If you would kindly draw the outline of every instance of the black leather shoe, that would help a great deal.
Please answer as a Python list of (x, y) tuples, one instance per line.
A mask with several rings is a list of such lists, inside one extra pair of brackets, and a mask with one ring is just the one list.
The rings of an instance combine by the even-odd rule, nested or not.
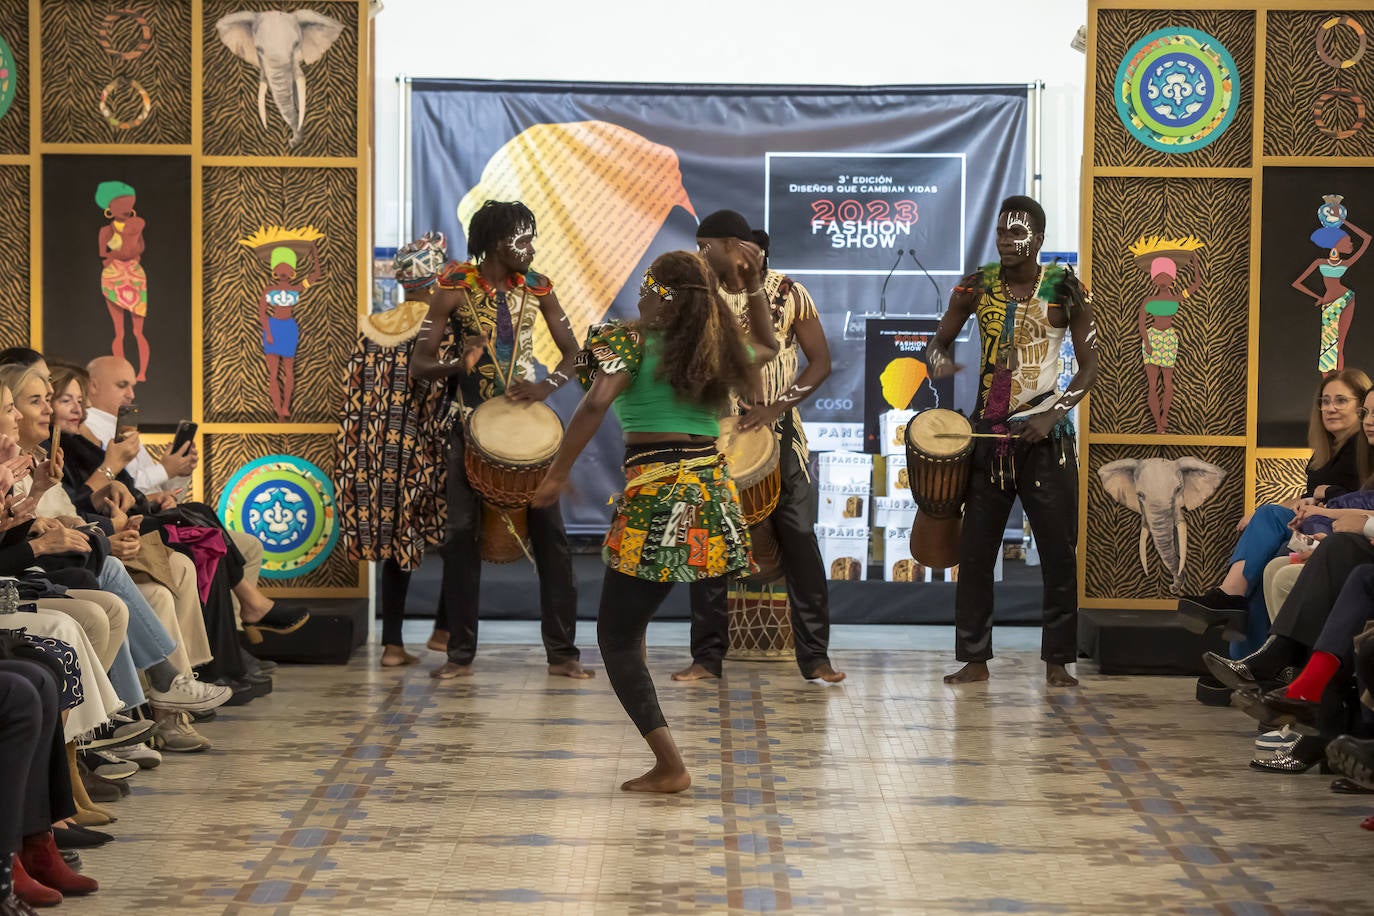
[(1331, 783), (1330, 790), (1336, 794), (1362, 795), (1367, 794), (1374, 794), (1374, 786), (1368, 786), (1362, 785), (1347, 777), (1338, 777)]
[(231, 698), (222, 705), (226, 707), (233, 707), (245, 705), (253, 700), (257, 695), (252, 684), (245, 680), (237, 679), (221, 678), (215, 683), (231, 687), (233, 691)]
[(98, 831), (90, 830), (77, 826), (69, 828), (54, 827), (52, 831), (55, 843), (59, 850), (68, 850), (98, 847), (113, 840), (114, 836)]
[(1223, 632), (1223, 638), (1229, 641), (1243, 640), (1246, 634), (1247, 610), (1248, 601), (1245, 597), (1229, 595), (1219, 588), (1214, 588), (1202, 596), (1183, 596), (1178, 603), (1179, 619), (1187, 629), (1198, 634), (1203, 634), (1214, 628), (1220, 627)]
[(1253, 769), (1266, 772), (1293, 774), (1303, 773), (1315, 766), (1320, 765), (1321, 772), (1329, 772), (1325, 759), (1326, 744), (1319, 738), (1309, 736), (1301, 738), (1290, 751), (1278, 754), (1270, 758), (1255, 758), (1248, 764)]
[(1218, 680), (1232, 689), (1257, 689), (1259, 680), (1244, 661), (1231, 660), (1213, 652), (1206, 652), (1203, 656), (1203, 660), (1210, 673)]
[(1342, 735), (1331, 742), (1326, 749), (1327, 759), (1335, 772), (1344, 776), (1365, 788), (1374, 788), (1374, 740), (1361, 741), (1349, 735)]
[(1286, 696), (1286, 688), (1279, 688), (1262, 694), (1257, 691), (1238, 691), (1237, 697), (1243, 710), (1268, 728), (1277, 729), (1286, 726), (1302, 735), (1317, 735), (1321, 733), (1317, 725), (1319, 703)]

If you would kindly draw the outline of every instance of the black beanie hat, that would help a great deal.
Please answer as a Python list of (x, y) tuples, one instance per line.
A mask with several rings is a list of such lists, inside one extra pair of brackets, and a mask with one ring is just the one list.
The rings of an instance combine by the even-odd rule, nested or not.
[(700, 223), (696, 234), (696, 238), (733, 238), (748, 242), (754, 242), (753, 233), (746, 219), (736, 211), (728, 210), (719, 210), (706, 216)]

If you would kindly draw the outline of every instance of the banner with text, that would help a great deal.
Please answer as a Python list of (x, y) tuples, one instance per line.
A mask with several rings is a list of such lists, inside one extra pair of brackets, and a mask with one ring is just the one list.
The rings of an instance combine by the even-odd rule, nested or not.
[[(697, 220), (717, 209), (732, 208), (771, 234), (771, 267), (798, 278), (817, 302), (832, 357), (833, 375), (801, 409), (807, 422), (852, 423), (864, 421), (864, 340), (845, 338), (846, 313), (875, 312), (885, 283), (887, 313), (938, 315), (958, 277), (995, 256), (993, 227), (1000, 199), (1024, 191), (1028, 93), (1023, 85), (963, 87), (799, 87), (541, 83), (423, 80), (411, 83), (411, 232), (445, 231), (453, 258), (465, 257), (464, 226), (484, 199), (524, 200), (538, 218), (535, 268), (550, 276), (580, 340), (591, 323), (634, 316), (640, 275), (656, 256), (671, 249), (694, 249)], [(605, 526), (605, 496), (621, 488), (618, 431), (610, 421), (573, 473), (574, 488), (563, 508), (571, 531), (590, 532)], [(568, 386), (550, 402), (567, 421), (581, 393)], [(557, 363), (557, 350), (541, 326), (536, 355), (545, 366)]]

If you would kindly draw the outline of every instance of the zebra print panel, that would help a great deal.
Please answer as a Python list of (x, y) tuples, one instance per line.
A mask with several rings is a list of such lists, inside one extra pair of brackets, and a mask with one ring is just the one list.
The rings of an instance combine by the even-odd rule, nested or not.
[(324, 281), (306, 290), (294, 311), (301, 332), (295, 367), (295, 395), (290, 422), (336, 422), (343, 403), (342, 379), (356, 335), (357, 295), (356, 220), (356, 171), (348, 169), (204, 167), (203, 172), (203, 212), (204, 264), (203, 305), (205, 419), (209, 422), (276, 422), (269, 395), (257, 303), (271, 277), (267, 267), (238, 242), (262, 226), (315, 227), (325, 234), (319, 245), (323, 266)]
[(1171, 588), (1171, 580), (1151, 541), (1147, 543), (1147, 568), (1142, 570), (1139, 546), (1142, 516), (1116, 501), (1104, 490), (1097, 470), (1107, 463), (1121, 459), (1163, 458), (1173, 460), (1189, 454), (1224, 469), (1228, 474), (1216, 492), (1198, 509), (1184, 513), (1188, 525), (1184, 593), (1197, 594), (1219, 583), (1237, 538), (1235, 527), (1244, 512), (1245, 464), (1246, 450), (1239, 447), (1170, 447), (1156, 448), (1093, 444), (1089, 450), (1087, 522), (1083, 548), (1086, 552), (1085, 595), (1090, 598), (1169, 599), (1176, 597)]
[[(203, 463), (209, 504), (216, 507), (225, 485), (233, 474), (249, 462), (270, 454), (287, 454), (307, 460), (319, 467), (328, 480), (334, 477), (335, 444), (332, 434), (293, 434), (273, 435), (207, 434), (203, 437), (204, 447)], [(288, 587), (344, 588), (357, 586), (359, 579), (359, 564), (348, 560), (345, 551), (337, 548), (321, 566), (304, 576), (292, 579), (265, 581), (265, 585), (277, 584)]]
[[(1315, 11), (1273, 11), (1268, 14), (1266, 42), (1264, 152), (1268, 155), (1297, 156), (1374, 156), (1374, 47), (1367, 47), (1354, 66), (1341, 69), (1331, 67), (1318, 55), (1318, 33), (1334, 13)], [(1326, 54), (1339, 62), (1356, 57), (1361, 40), (1349, 26), (1339, 24), (1323, 31)], [(1357, 128), (1355, 106), (1348, 100), (1321, 96), (1335, 87), (1358, 93), (1368, 112), (1363, 126), (1347, 139), (1329, 136), (1318, 129), (1313, 107), (1322, 99), (1324, 121), (1329, 130), (1342, 131)], [(1367, 9), (1350, 15), (1365, 31), (1365, 43), (1374, 29), (1374, 10)]]
[(1306, 458), (1262, 458), (1256, 458), (1256, 472), (1255, 505), (1261, 505), (1286, 501), (1303, 492), (1306, 486)]
[[(104, 0), (42, 0), (40, 11), (42, 54), (42, 131), (44, 143), (147, 144), (191, 144), (191, 4), (181, 0), (139, 0), (137, 4)], [(107, 106), (116, 121), (133, 121), (139, 117), (143, 102), (133, 82), (146, 91), (150, 105), (146, 119), (127, 129), (112, 127), (99, 109), (103, 90), (110, 90)], [(151, 35), (145, 39), (140, 21), (124, 11), (132, 10), (145, 20)], [(102, 34), (110, 50), (101, 45)]]
[[(203, 24), (203, 154), (214, 156), (268, 156), (355, 157), (358, 149), (358, 71), (359, 65), (358, 2), (333, 0), (205, 0)], [(230, 51), (222, 41), (215, 24), (226, 15), (241, 11), (293, 11), (309, 9), (342, 22), (344, 27), (337, 39), (318, 61), (303, 68), (306, 82), (306, 114), (302, 139), (296, 147), (288, 146), (290, 132), (269, 94), (266, 101), (266, 129), (261, 122), (257, 102), (259, 81), (256, 68)]]
[[(1154, 286), (1128, 249), (1141, 235), (1177, 237), (1195, 235), (1207, 244), (1201, 251), (1205, 280), (1197, 293), (1185, 302), (1172, 322), (1179, 335), (1179, 356), (1172, 374), (1175, 392), (1166, 432), (1183, 435), (1244, 435), (1245, 427), (1249, 298), (1250, 181), (1242, 179), (1100, 178), (1094, 180), (1091, 275), (1100, 351), (1099, 375), (1091, 393), (1090, 432), (1097, 434), (1147, 434), (1156, 432), (1146, 401), (1147, 381), (1137, 320), (1143, 301), (1151, 297)], [(1191, 272), (1181, 268), (1176, 290), (1192, 282)]]
[(27, 165), (0, 166), (0, 211), (6, 215), (0, 222), (0, 251), (7, 252), (6, 270), (0, 271), (0, 347), (27, 346), (30, 342), (30, 306), (32, 262), (30, 238), (30, 171)]
[(0, 120), (0, 155), (21, 155), (29, 152), (30, 113), (29, 108), (29, 21), (27, 0), (0, 0), (0, 36), (9, 46), (15, 57), (15, 95), (8, 110)]
[[(1255, 11), (1140, 9), (1116, 10), (1098, 10), (1096, 71), (1092, 81), (1095, 100), (1093, 163), (1098, 166), (1159, 166), (1185, 168), (1208, 167), (1249, 167), (1252, 163), (1252, 124), (1254, 119), (1255, 43)], [(1176, 154), (1150, 149), (1131, 136), (1119, 119), (1115, 103), (1117, 69), (1131, 46), (1154, 30), (1173, 26), (1186, 26), (1206, 32), (1219, 40), (1234, 58), (1240, 78), (1240, 98), (1236, 116), (1222, 135), (1209, 145), (1191, 152)]]

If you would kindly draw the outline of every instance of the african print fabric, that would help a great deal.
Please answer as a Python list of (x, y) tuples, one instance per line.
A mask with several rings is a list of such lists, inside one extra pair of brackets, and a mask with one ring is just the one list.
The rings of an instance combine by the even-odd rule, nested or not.
[[(346, 399), (336, 439), (335, 489), (342, 545), (352, 561), (394, 559), (404, 570), (418, 567), (427, 546), (442, 542), (446, 523), (445, 490), (447, 469), (445, 424), (448, 404), (442, 382), (411, 381), (409, 367), (415, 342), (413, 338), (394, 347), (383, 347), (360, 333), (348, 365), (345, 381)], [(452, 357), (453, 339), (447, 335), (439, 347), (440, 360)]]
[(1179, 349), (1179, 338), (1178, 331), (1171, 327), (1165, 329), (1147, 328), (1148, 345), (1142, 343), (1142, 349), (1145, 365), (1166, 368), (1173, 368), (1177, 360)]
[(438, 286), (448, 289), (462, 289), (467, 295), (467, 304), (457, 309), (450, 318), (450, 329), (456, 337), (484, 335), (493, 343), (471, 372), (454, 378), (453, 385), (456, 405), (465, 416), (487, 399), (504, 394), (507, 372), (511, 380), (535, 380), (535, 366), (533, 332), (540, 309), (538, 299), (552, 291), (552, 281), (533, 271), (511, 276), (505, 290), (497, 290), (489, 285), (472, 262), (448, 262), (439, 274)]
[[(716, 456), (709, 465), (693, 467), (694, 461), (650, 462), (626, 467), (627, 489), (617, 502), (615, 514), (603, 545), (603, 560), (610, 569), (641, 579), (658, 582), (688, 582), (735, 573), (746, 573), (752, 568), (749, 533), (743, 521), (736, 487), (728, 472), (724, 456)], [(636, 478), (648, 481), (636, 485)]]
[(1339, 327), (1342, 314), (1347, 308), (1353, 308), (1354, 290), (1348, 290), (1345, 294), (1322, 307), (1320, 346), (1318, 365), (1319, 372), (1335, 371), (1340, 363), (1339, 342)]
[(1055, 328), (1048, 320), (1048, 308), (1066, 271), (1054, 266), (1045, 268), (1035, 296), (1025, 303), (1013, 303), (1006, 298), (1000, 280), (1000, 265), (994, 263), (981, 267), (977, 275), (983, 291), (975, 312), (981, 335), (981, 369), (978, 400), (978, 417), (999, 422), (1012, 417), (1023, 419), (1050, 407), (1055, 400), (1060, 372), (1059, 353), (1067, 328)]
[(110, 304), (140, 317), (146, 316), (148, 301), (146, 273), (141, 266), (139, 258), (129, 260), (111, 259), (102, 270), (101, 279), (101, 291)]

